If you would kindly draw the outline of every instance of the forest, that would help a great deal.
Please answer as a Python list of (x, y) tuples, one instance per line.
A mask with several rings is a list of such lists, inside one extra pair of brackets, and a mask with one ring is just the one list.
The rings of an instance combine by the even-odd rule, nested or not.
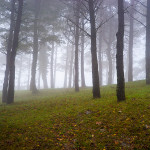
[(150, 64), (150, 0), (0, 0), (0, 149), (3, 150), (105, 150), (116, 150), (120, 149), (125, 150), (146, 150), (150, 149)]

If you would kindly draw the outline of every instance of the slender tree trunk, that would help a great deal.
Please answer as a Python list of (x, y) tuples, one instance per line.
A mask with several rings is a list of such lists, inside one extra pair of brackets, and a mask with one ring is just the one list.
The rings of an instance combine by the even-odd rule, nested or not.
[(126, 100), (125, 99), (125, 89), (124, 74), (123, 57), (124, 41), (124, 1), (122, 0), (118, 0), (118, 31), (116, 35), (117, 37), (117, 49), (116, 60), (117, 76), (117, 100), (118, 102)]
[(108, 45), (107, 54), (109, 65), (108, 79), (108, 85), (112, 84), (112, 60), (111, 51), (112, 37), (113, 39), (112, 34), (112, 20), (110, 20), (109, 29), (109, 38)]
[(108, 51), (107, 49), (107, 51), (108, 55), (107, 53), (109, 67), (108, 76), (108, 85), (112, 84), (112, 59), (110, 51), (110, 46)]
[(78, 63), (79, 59), (78, 61), (79, 46), (79, 26), (78, 28), (79, 24), (79, 10), (80, 12), (79, 6), (79, 2), (76, 2), (76, 7), (75, 18), (76, 22), (75, 37), (75, 91), (78, 92), (79, 92), (79, 61)]
[(10, 59), (12, 44), (13, 37), (14, 25), (14, 19), (15, 15), (14, 17), (15, 7), (15, 1), (17, 0), (12, 0), (11, 3), (11, 9), (10, 24), (9, 34), (7, 46), (6, 62), (6, 68), (5, 73), (3, 86), (2, 97), (2, 102), (5, 103), (6, 103), (7, 99), (8, 89), (8, 81), (9, 77), (10, 63)]
[(37, 80), (39, 80), (38, 84), (39, 82), (39, 88), (40, 86), (40, 80), (42, 76), (43, 85), (44, 89), (47, 89), (48, 88), (47, 79), (47, 69), (48, 61), (47, 48), (46, 43), (41, 43), (41, 45), (39, 49), (39, 55), (38, 60), (39, 64), (38, 62), (39, 66), (39, 79)]
[(53, 72), (54, 68), (53, 69), (54, 65), (54, 42), (52, 42), (52, 46), (51, 55), (51, 88), (54, 88), (54, 70)]
[[(84, 45), (85, 41), (85, 37), (84, 32), (82, 32), (81, 37), (81, 87), (86, 87), (85, 80), (84, 67), (84, 49), (85, 49)], [(82, 18), (82, 28), (84, 31), (84, 18)]]
[(68, 57), (69, 49), (68, 51), (69, 47), (67, 44), (66, 57), (65, 71), (64, 82), (64, 88), (67, 88), (67, 82), (68, 68)]
[(150, 0), (147, 0), (147, 10), (146, 25), (146, 84), (150, 84)]
[(114, 60), (112, 64), (114, 65), (112, 65), (113, 69), (112, 78), (112, 84), (114, 84), (115, 73), (116, 69), (115, 70), (116, 66), (116, 64), (115, 66), (116, 62)]
[(38, 78), (38, 89), (40, 89), (40, 85), (41, 75), (41, 71), (39, 69)]
[(21, 79), (22, 73), (22, 54), (20, 60), (19, 68), (18, 81), (18, 90), (20, 90)]
[(128, 81), (133, 81), (133, 37), (134, 39), (133, 35), (134, 23), (133, 16), (134, 18), (134, 0), (131, 0), (131, 4), (130, 19), (130, 26), (129, 41), (129, 52), (128, 53), (129, 57), (128, 72)]
[(33, 42), (34, 42), (33, 47), (33, 58), (32, 63), (31, 78), (30, 89), (34, 95), (35, 94), (38, 92), (36, 85), (36, 70), (37, 66), (38, 50), (38, 23), (39, 13), (41, 0), (35, 0), (35, 11), (34, 26), (34, 35), (33, 39), (34, 37)]
[(7, 104), (13, 103), (14, 101), (14, 95), (15, 79), (15, 59), (18, 46), (18, 42), (20, 29), (21, 23), (22, 14), (23, 6), (23, 0), (20, 0), (18, 4), (17, 18), (14, 31), (14, 36), (13, 40), (12, 49), (10, 60), (11, 64), (10, 62), (10, 71), (9, 82), (8, 95), (7, 100)]
[(125, 59), (126, 62), (128, 62), (128, 63), (125, 63), (124, 61), (125, 67), (125, 82), (128, 82), (128, 71), (129, 61), (129, 50), (128, 53)]
[[(73, 81), (75, 81), (75, 66), (73, 64)], [(73, 82), (73, 89), (75, 86), (75, 82)]]
[(94, 6), (94, 2), (93, 0), (89, 0), (88, 2), (89, 6), (90, 16), (91, 34), (91, 47), (92, 63), (92, 72), (93, 88), (93, 98), (100, 98), (100, 93), (99, 80), (98, 67), (97, 56), (96, 41), (96, 32), (95, 17)]
[(99, 68), (99, 81), (100, 79), (99, 83), (101, 87), (103, 83), (103, 78), (102, 74), (103, 70), (102, 65), (102, 32), (99, 32), (99, 47), (98, 54), (98, 58), (99, 62), (98, 60), (99, 66), (98, 64)]
[[(107, 45), (106, 53), (108, 62), (108, 68), (109, 66), (108, 73), (108, 80), (107, 84), (109, 85), (112, 84), (112, 63), (111, 48), (113, 36), (112, 38), (113, 34), (112, 33), (112, 20), (110, 20), (109, 27), (109, 32), (108, 37), (109, 38), (105, 39), (105, 41)], [(111, 7), (110, 5), (110, 9), (111, 11)], [(108, 39), (108, 41), (106, 40)]]
[(68, 87), (71, 88), (72, 84), (72, 80), (73, 68), (74, 54), (74, 45), (72, 45), (71, 55), (70, 62), (69, 75), (69, 83)]
[(42, 73), (42, 77), (44, 88), (44, 89), (48, 89), (47, 79), (46, 74)]
[(55, 54), (55, 62), (54, 75), (54, 89), (56, 85), (56, 79), (57, 67), (57, 49), (56, 47)]
[(30, 88), (30, 75), (31, 71), (30, 73), (31, 69), (31, 56), (32, 58), (31, 53), (28, 59), (28, 73), (27, 86), (27, 90), (31, 89)]

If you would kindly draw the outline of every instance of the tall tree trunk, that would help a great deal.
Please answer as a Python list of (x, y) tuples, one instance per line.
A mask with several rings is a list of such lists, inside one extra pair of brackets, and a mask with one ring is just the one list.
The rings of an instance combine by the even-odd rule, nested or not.
[(57, 49), (56, 47), (55, 54), (55, 62), (54, 75), (54, 89), (56, 85), (56, 79), (57, 67)]
[(89, 6), (90, 17), (91, 33), (91, 47), (92, 63), (92, 73), (93, 89), (93, 98), (100, 98), (100, 93), (99, 80), (98, 67), (97, 56), (96, 41), (96, 32), (95, 17), (94, 6), (94, 2), (93, 0), (89, 0), (88, 2)]
[(125, 89), (124, 74), (123, 57), (124, 41), (124, 1), (122, 0), (118, 0), (118, 31), (116, 35), (117, 37), (117, 49), (116, 60), (117, 76), (117, 100), (118, 102), (126, 100), (125, 99)]
[(15, 15), (14, 17), (15, 7), (15, 1), (17, 0), (12, 0), (11, 3), (11, 9), (10, 24), (9, 34), (7, 46), (6, 62), (6, 68), (5, 73), (3, 86), (2, 97), (2, 102), (5, 103), (6, 103), (7, 99), (8, 89), (8, 81), (9, 77), (10, 63), (10, 59), (12, 44), (13, 37), (14, 25), (14, 19)]
[(116, 62), (114, 61), (111, 63), (113, 64), (112, 67), (113, 68), (112, 71), (113, 69), (112, 76), (112, 84), (114, 84), (115, 75), (116, 73), (116, 68), (115, 70), (116, 66)]
[(130, 24), (129, 39), (129, 49), (128, 53), (129, 57), (128, 70), (128, 81), (133, 81), (133, 35), (134, 21), (133, 19), (134, 15), (134, 0), (131, 0), (131, 4), (130, 17)]
[[(112, 84), (112, 60), (111, 51), (112, 37), (113, 39), (112, 34), (112, 20), (110, 20), (109, 29), (109, 35), (108, 48), (106, 54), (107, 52), (108, 63), (109, 61), (109, 66), (108, 79), (108, 85)], [(111, 10), (111, 5), (110, 8)]]
[(112, 59), (111, 55), (110, 50), (111, 49), (109, 45), (109, 49), (107, 49), (107, 54), (109, 67), (108, 76), (108, 85), (112, 84)]
[(30, 77), (31, 65), (31, 57), (32, 57), (30, 53), (28, 60), (28, 73), (27, 86), (27, 90), (31, 89), (30, 88)]
[(30, 89), (32, 92), (34, 94), (38, 92), (36, 85), (36, 70), (37, 66), (38, 50), (38, 25), (39, 13), (41, 0), (35, 0), (35, 11), (34, 26), (34, 35), (33, 39), (34, 37), (33, 42), (34, 42), (33, 47), (33, 58), (32, 63), (31, 78)]
[[(85, 46), (84, 48), (85, 41), (85, 37), (84, 32), (82, 32), (81, 37), (81, 87), (86, 87), (85, 80), (84, 67), (84, 52)], [(82, 25), (82, 29), (84, 30), (84, 18), (82, 18), (82, 23), (81, 21)]]
[(18, 80), (18, 90), (20, 90), (21, 79), (22, 71), (22, 55), (21, 55), (19, 67)]
[(147, 10), (146, 25), (146, 84), (150, 84), (150, 0), (147, 0)]
[(46, 74), (42, 73), (42, 77), (44, 89), (48, 89), (47, 79)]
[[(112, 20), (110, 20), (109, 25), (109, 29), (108, 38), (105, 39), (105, 41), (107, 45), (106, 54), (108, 62), (108, 69), (109, 67), (108, 72), (108, 79), (107, 83), (108, 85), (112, 84), (112, 63), (111, 48), (113, 36), (112, 31)], [(111, 7), (110, 5), (110, 9), (111, 11)]]
[(74, 22), (76, 22), (75, 37), (75, 91), (78, 92), (79, 92), (79, 62), (78, 58), (79, 48), (79, 26), (78, 28), (79, 24), (79, 11), (80, 11), (79, 7), (79, 3), (77, 0), (76, 5), (75, 19), (76, 21)]
[(73, 72), (73, 68), (74, 54), (74, 45), (72, 45), (71, 55), (70, 59), (70, 63), (69, 74), (69, 80), (68, 87), (71, 88), (72, 84), (72, 78)]
[(9, 82), (8, 86), (9, 84), (8, 91), (7, 104), (13, 103), (14, 101), (14, 95), (15, 79), (15, 59), (18, 46), (18, 42), (20, 29), (21, 23), (22, 14), (23, 6), (23, 0), (20, 0), (18, 4), (17, 18), (16, 21), (14, 32), (14, 36), (12, 46), (12, 48), (10, 60), (11, 64), (10, 62), (10, 69)]
[(47, 69), (48, 61), (47, 48), (46, 43), (41, 43), (40, 47), (39, 48), (39, 55), (38, 60), (39, 64), (38, 62), (39, 66), (39, 86), (40, 84), (40, 78), (41, 80), (40, 75), (42, 77), (44, 89), (47, 89), (48, 88), (47, 79)]
[(103, 74), (102, 61), (102, 32), (99, 32), (99, 47), (98, 54), (98, 58), (99, 62), (98, 60), (99, 66), (98, 64), (99, 68), (99, 83), (101, 87), (103, 83), (103, 79), (102, 72)]
[(50, 73), (51, 77), (51, 88), (54, 88), (54, 67), (53, 69), (54, 65), (54, 40), (52, 43), (51, 57), (51, 75)]
[(70, 44), (67, 45), (66, 54), (66, 59), (65, 70), (64, 83), (64, 88), (67, 88), (67, 82), (68, 68), (68, 57), (69, 49), (68, 51), (69, 47), (68, 45)]
[(38, 89), (40, 89), (40, 85), (41, 77), (41, 71), (39, 69), (38, 78)]
[[(75, 81), (75, 66), (73, 64), (73, 81)], [(73, 82), (73, 89), (75, 86), (75, 82)]]

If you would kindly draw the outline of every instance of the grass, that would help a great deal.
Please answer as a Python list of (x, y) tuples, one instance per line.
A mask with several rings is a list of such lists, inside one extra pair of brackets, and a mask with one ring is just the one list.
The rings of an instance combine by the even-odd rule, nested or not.
[(146, 150), (150, 149), (150, 86), (146, 86), (144, 81), (135, 82), (126, 84), (126, 102), (117, 103), (115, 94), (116, 90), (115, 85), (107, 86), (101, 88), (102, 99), (92, 99), (92, 94), (90, 88), (81, 89), (80, 93), (75, 93), (73, 89), (42, 90), (38, 95), (33, 95), (28, 91), (17, 92), (16, 95), (14, 104), (6, 106), (7, 105), (0, 104), (0, 149), (3, 150), (59, 150), (116, 150), (120, 149), (127, 150)]

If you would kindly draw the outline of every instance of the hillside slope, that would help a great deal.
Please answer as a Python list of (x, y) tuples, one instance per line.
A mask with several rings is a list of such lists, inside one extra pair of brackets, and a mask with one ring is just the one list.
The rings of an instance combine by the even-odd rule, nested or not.
[(91, 89), (89, 88), (82, 89), (79, 93), (75, 93), (73, 89), (42, 90), (38, 95), (34, 96), (28, 91), (17, 92), (15, 99), (16, 102), (12, 105), (7, 106), (0, 104), (0, 150), (16, 150), (20, 149), (31, 150), (55, 150), (59, 149), (70, 150), (84, 150), (125, 149), (123, 150), (132, 149), (150, 149), (150, 86), (146, 86), (144, 81), (137, 81), (139, 82), (128, 83), (126, 86), (126, 102), (117, 103), (115, 94), (116, 90), (115, 85), (103, 87), (101, 89), (102, 98), (93, 100), (92, 97)]

